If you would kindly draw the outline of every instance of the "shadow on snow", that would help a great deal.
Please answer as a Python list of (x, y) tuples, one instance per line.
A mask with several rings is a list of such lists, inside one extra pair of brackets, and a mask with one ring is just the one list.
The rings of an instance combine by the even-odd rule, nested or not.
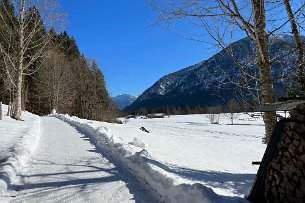
[[(115, 162), (112, 162), (111, 158), (104, 154), (99, 150), (95, 148), (88, 135), (80, 129), (73, 126), (81, 135), (81, 139), (88, 141), (93, 145), (91, 149), (87, 150), (88, 152), (101, 154), (105, 157), (103, 160), (97, 159), (82, 160), (76, 163), (65, 163), (55, 162), (44, 160), (32, 160), (31, 163), (34, 166), (47, 168), (49, 166), (63, 166), (66, 168), (64, 172), (44, 173), (25, 175), (20, 175), (22, 180), (34, 177), (39, 177), (40, 180), (44, 179), (47, 182), (33, 182), (17, 184), (12, 184), (9, 186), (9, 190), (18, 191), (28, 190), (26, 196), (30, 196), (33, 195), (47, 198), (51, 192), (53, 193), (64, 189), (77, 188), (76, 192), (69, 192), (56, 197), (56, 201), (62, 201), (74, 199), (85, 190), (86, 187), (90, 185), (91, 188), (91, 192), (101, 189), (97, 186), (102, 183), (108, 183), (120, 181), (124, 182), (128, 188), (130, 193), (133, 194), (135, 202), (157, 202), (146, 190), (141, 187), (139, 182), (130, 176), (130, 174), (123, 167), (115, 165)], [(90, 178), (90, 174), (97, 173), (100, 172), (105, 172), (106, 177)], [(108, 168), (104, 168), (96, 166), (98, 160), (100, 164), (102, 160), (107, 164)], [(77, 166), (82, 168), (86, 167), (89, 170), (77, 170)], [(61, 177), (67, 177), (68, 175), (69, 179), (61, 180)], [(55, 197), (51, 195), (50, 200)]]
[(174, 174), (186, 179), (197, 182), (202, 182), (206, 186), (218, 188), (231, 190), (235, 194), (239, 196), (243, 196), (248, 194), (251, 188), (256, 175), (257, 174), (245, 174), (231, 173), (215, 171), (203, 171), (187, 168), (170, 165), (166, 165), (158, 161), (149, 159), (148, 157), (144, 159), (149, 163), (155, 165), (162, 169), (166, 171)]

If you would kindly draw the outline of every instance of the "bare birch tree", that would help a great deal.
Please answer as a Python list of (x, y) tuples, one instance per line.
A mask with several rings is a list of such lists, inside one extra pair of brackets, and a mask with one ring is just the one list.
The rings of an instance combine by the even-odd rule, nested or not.
[[(243, 34), (247, 36), (254, 42), (256, 50), (256, 57), (253, 64), (258, 68), (258, 73), (255, 77), (259, 80), (259, 96), (261, 104), (264, 105), (273, 102), (273, 80), (271, 72), (271, 66), (272, 62), (270, 56), (268, 37), (274, 31), (278, 30), (288, 23), (284, 21), (283, 25), (269, 26), (273, 29), (267, 31), (267, 22), (272, 22), (267, 20), (266, 11), (268, 11), (268, 17), (272, 15), (269, 13), (273, 10), (276, 5), (269, 1), (259, 0), (248, 0), (244, 1), (226, 0), (213, 0), (209, 1), (199, 0), (182, 0), (174, 1), (160, 0), (161, 1), (154, 0), (159, 3), (154, 4), (155, 8), (160, 11), (159, 17), (161, 22), (165, 22), (168, 25), (175, 21), (182, 19), (187, 19), (189, 23), (200, 27), (202, 32), (191, 36), (199, 37), (201, 42), (206, 42), (211, 44), (211, 39), (222, 49), (228, 46), (233, 41), (237, 39)], [(266, 140), (268, 141), (272, 133), (276, 121), (274, 112), (270, 113), (269, 112), (264, 114)], [(242, 69), (246, 66), (238, 66), (244, 74), (249, 74)], [(268, 7), (266, 10), (266, 4)]]
[[(291, 30), (295, 40), (295, 43), (298, 56), (297, 61), (297, 80), (299, 84), (300, 88), (299, 93), (304, 94), (305, 92), (305, 87), (304, 68), (305, 67), (304, 60), (304, 55), (303, 44), (301, 38), (300, 32), (299, 31), (297, 22), (295, 17), (296, 15), (292, 8), (290, 1), (291, 0), (283, 0), (291, 26)], [(299, 10), (304, 7), (304, 1), (303, 3), (299, 9), (297, 10)]]
[(227, 105), (225, 107), (226, 117), (228, 117), (230, 119), (231, 123), (232, 126), (234, 124), (234, 120), (238, 118), (239, 116), (238, 111), (240, 110), (240, 106), (238, 102), (236, 100), (232, 99), (227, 103)]
[[(45, 29), (61, 21), (62, 17), (58, 12), (58, 5), (55, 1), (39, 0), (13, 0), (12, 5), (15, 10), (14, 12), (14, 16), (10, 16), (9, 23), (12, 25), (5, 24), (6, 27), (11, 27), (11, 29), (5, 29), (1, 31), (4, 36), (10, 36), (12, 33), (16, 35), (17, 40), (15, 47), (9, 49), (6, 47), (11, 45), (11, 38), (5, 37), (4, 42), (0, 42), (0, 51), (5, 58), (6, 65), (7, 67), (11, 66), (16, 72), (16, 78), (12, 78), (12, 74), (8, 72), (8, 74), (11, 78), (12, 83), (16, 88), (14, 104), (15, 104), (13, 118), (19, 120), (21, 119), (22, 101), (22, 88), (24, 75), (29, 75), (35, 73), (40, 67), (34, 66), (34, 64), (37, 60), (45, 57), (45, 51), (50, 41), (50, 37), (48, 33)], [(2, 14), (0, 18), (4, 18)]]
[(67, 71), (63, 68), (68, 64), (64, 64), (65, 61), (65, 57), (56, 50), (55, 51), (51, 50), (47, 51), (48, 56), (46, 60), (44, 60), (43, 67), (44, 65), (44, 70), (40, 72), (40, 78), (43, 78), (44, 81), (42, 81), (43, 85), (42, 86), (43, 90), (42, 91), (46, 94), (47, 94), (51, 101), (50, 102), (50, 109), (54, 109), (58, 112), (59, 101), (62, 89), (63, 89), (63, 81), (62, 81)]

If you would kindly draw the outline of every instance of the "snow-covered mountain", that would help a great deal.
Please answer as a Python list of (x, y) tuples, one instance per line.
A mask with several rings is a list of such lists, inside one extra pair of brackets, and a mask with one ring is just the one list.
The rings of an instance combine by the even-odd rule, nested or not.
[[(242, 91), (244, 96), (249, 97), (249, 93), (244, 88), (240, 88), (238, 84), (246, 85), (242, 78), (243, 73), (235, 61), (240, 65), (245, 67), (254, 74), (259, 72), (255, 65), (255, 46), (247, 37), (231, 44), (225, 51), (224, 49), (207, 60), (167, 75), (161, 78), (141, 95), (129, 106), (125, 110), (129, 111), (139, 109), (143, 107), (148, 108), (155, 108), (169, 106), (173, 106), (180, 107), (202, 105), (200, 106), (225, 104), (229, 100), (238, 96)], [(286, 91), (286, 86), (291, 80), (291, 73), (296, 72), (295, 68), (296, 54), (293, 50), (294, 42), (293, 36), (289, 35), (276, 35), (270, 37), (270, 47), (271, 59), (280, 59), (272, 64), (272, 73), (275, 80), (276, 95), (284, 95)], [(247, 79), (247, 86), (255, 87), (255, 81), (249, 77)]]
[(115, 97), (112, 98), (117, 105), (118, 105), (120, 109), (123, 109), (128, 106), (132, 104), (136, 99), (136, 97), (128, 94), (122, 94), (120, 95), (119, 95)]

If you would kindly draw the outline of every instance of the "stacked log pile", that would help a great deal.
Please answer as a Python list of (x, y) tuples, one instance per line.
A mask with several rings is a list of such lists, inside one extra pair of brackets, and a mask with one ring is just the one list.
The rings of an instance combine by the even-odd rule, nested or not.
[(267, 172), (265, 180), (265, 195), (267, 202), (283, 202), (287, 203), (292, 202), (301, 203), (305, 202), (305, 104), (301, 104), (291, 111), (291, 121), (285, 123), (282, 131), (281, 137), (281, 141), (279, 145), (279, 152), (278, 156), (274, 157), (267, 167)]

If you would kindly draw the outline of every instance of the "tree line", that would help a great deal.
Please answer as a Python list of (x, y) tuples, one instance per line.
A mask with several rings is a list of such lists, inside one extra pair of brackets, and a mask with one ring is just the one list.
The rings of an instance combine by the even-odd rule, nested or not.
[(68, 35), (65, 31), (58, 33), (55, 28), (62, 19), (62, 15), (55, 15), (55, 11), (58, 4), (54, 1), (30, 1), (20, 0), (16, 1), (6, 0), (0, 0), (0, 101), (11, 105), (11, 116), (19, 121), (23, 109), (39, 115), (45, 115), (50, 113), (54, 108), (58, 113), (68, 114), (88, 119), (101, 120), (105, 120), (109, 121), (113, 119), (113, 112), (116, 108), (109, 96), (106, 86), (104, 76), (98, 64), (95, 60), (86, 58), (79, 50), (74, 38)]
[(248, 102), (238, 101), (234, 99), (230, 99), (225, 105), (220, 105), (210, 106), (206, 105), (204, 106), (197, 104), (199, 105), (192, 106), (188, 105), (184, 106), (162, 106), (155, 108), (145, 108), (143, 107), (138, 110), (136, 110), (129, 112), (133, 115), (143, 115), (159, 113), (163, 113), (166, 115), (178, 115), (199, 114), (208, 114), (215, 113), (219, 114), (222, 113), (226, 113), (249, 112), (253, 112), (257, 110), (257, 108), (253, 102), (253, 105), (249, 105), (250, 103)]

